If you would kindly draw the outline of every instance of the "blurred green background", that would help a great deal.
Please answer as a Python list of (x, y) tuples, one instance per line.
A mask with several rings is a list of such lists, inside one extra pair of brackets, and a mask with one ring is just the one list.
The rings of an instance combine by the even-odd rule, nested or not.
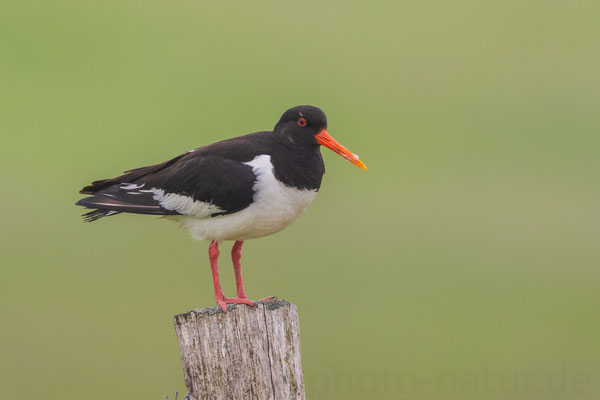
[[(159, 162), (194, 147), (258, 130), (271, 129), (285, 108), (314, 103), (328, 112), (330, 134), (364, 159), (370, 171), (364, 172), (324, 148), (327, 171), (320, 194), (302, 218), (281, 234), (247, 242), (244, 251), (245, 286), (251, 299), (274, 294), (297, 303), (300, 312), (305, 380), (310, 399), (596, 399), (600, 397), (600, 247), (600, 158), (600, 8), (595, 1), (424, 1), (316, 2), (260, 1), (242, 2), (168, 1), (2, 1), (0, 12), (0, 149), (2, 217), (0, 287), (0, 398), (6, 399), (161, 399), (185, 391), (172, 315), (214, 304), (206, 242), (195, 242), (173, 223), (127, 214), (83, 225), (77, 191), (91, 180), (114, 176), (126, 169)], [(227, 243), (221, 268), (226, 294), (235, 293)]]

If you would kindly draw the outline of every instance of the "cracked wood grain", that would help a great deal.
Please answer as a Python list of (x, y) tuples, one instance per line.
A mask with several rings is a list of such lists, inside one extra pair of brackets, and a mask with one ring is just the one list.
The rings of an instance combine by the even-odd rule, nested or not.
[(272, 300), (263, 302), (257, 302), (255, 307), (244, 305), (228, 305), (228, 312), (224, 314), (219, 307), (214, 307), (191, 311), (174, 317), (175, 328), (180, 347), (180, 351), (185, 381), (191, 400), (220, 399), (271, 399), (276, 400), (305, 399), (300, 347), (299, 324), (296, 306), (284, 300)]

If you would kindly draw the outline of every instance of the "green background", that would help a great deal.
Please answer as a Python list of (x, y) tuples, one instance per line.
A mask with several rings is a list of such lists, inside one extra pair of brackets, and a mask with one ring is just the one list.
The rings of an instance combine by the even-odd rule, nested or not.
[[(0, 398), (5, 399), (162, 399), (185, 391), (172, 315), (214, 304), (206, 242), (196, 242), (174, 224), (151, 217), (123, 215), (87, 225), (81, 222), (77, 191), (91, 180), (113, 176), (126, 169), (159, 162), (194, 147), (258, 130), (271, 129), (287, 107), (313, 103), (328, 112), (330, 134), (360, 156), (370, 169), (364, 172), (324, 148), (327, 171), (319, 196), (297, 223), (278, 235), (247, 242), (244, 251), (245, 286), (251, 299), (274, 294), (297, 303), (301, 319), (303, 362), (307, 392), (310, 399), (596, 399), (600, 397), (600, 247), (600, 158), (600, 10), (596, 1), (302, 1), (39, 1), (3, 0), (0, 9), (0, 147), (2, 227), (0, 241)], [(221, 267), (225, 292), (235, 292), (227, 243)]]

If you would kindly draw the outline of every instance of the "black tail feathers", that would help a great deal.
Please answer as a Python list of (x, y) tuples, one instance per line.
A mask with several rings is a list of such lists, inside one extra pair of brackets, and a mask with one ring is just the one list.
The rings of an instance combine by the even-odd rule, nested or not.
[(108, 210), (96, 209), (82, 215), (84, 222), (92, 222), (97, 220), (103, 217), (119, 214), (120, 212), (112, 210)]
[(84, 206), (93, 210), (82, 215), (84, 222), (92, 222), (104, 217), (119, 214), (120, 212), (115, 210), (107, 209), (93, 208), (94, 203), (90, 201), (94, 199), (93, 197), (89, 197), (80, 200), (74, 204), (80, 206)]

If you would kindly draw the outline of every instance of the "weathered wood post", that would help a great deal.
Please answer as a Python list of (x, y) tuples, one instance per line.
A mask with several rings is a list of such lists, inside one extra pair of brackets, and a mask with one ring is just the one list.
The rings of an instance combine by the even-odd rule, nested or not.
[(257, 301), (255, 307), (244, 305), (228, 305), (228, 313), (223, 313), (219, 306), (192, 311), (174, 317), (175, 327), (179, 343), (185, 381), (192, 400), (219, 399), (272, 399), (276, 400), (305, 399), (304, 385), (301, 361), (298, 314), (296, 306), (284, 300)]

